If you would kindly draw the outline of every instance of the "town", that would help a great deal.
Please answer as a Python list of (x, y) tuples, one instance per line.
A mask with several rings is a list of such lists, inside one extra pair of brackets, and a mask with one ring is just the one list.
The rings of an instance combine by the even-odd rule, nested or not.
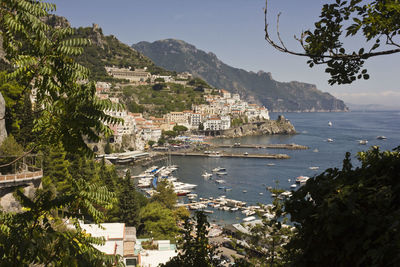
[[(111, 111), (107, 114), (123, 119), (124, 123), (116, 125), (112, 124), (108, 126), (113, 130), (113, 135), (108, 141), (117, 145), (121, 146), (125, 140), (134, 140), (129, 146), (135, 150), (143, 150), (151, 144), (157, 143), (160, 141), (163, 132), (173, 131), (174, 126), (183, 126), (183, 129), (191, 131), (194, 133), (211, 134), (221, 131), (228, 130), (239, 122), (250, 122), (270, 119), (268, 109), (262, 106), (255, 104), (251, 104), (241, 99), (239, 94), (231, 93), (223, 89), (219, 89), (203, 88), (205, 104), (192, 105), (191, 110), (175, 111), (165, 114), (161, 117), (150, 116), (146, 117), (143, 113), (132, 113), (127, 110)], [(168, 76), (153, 75), (148, 72), (146, 68), (132, 70), (129, 68), (106, 67), (107, 73), (114, 78), (128, 80), (130, 85), (135, 85), (154, 84), (158, 82), (164, 82), (180, 84), (187, 86), (188, 82), (193, 76), (188, 73), (179, 73), (176, 77)], [(114, 95), (111, 97), (111, 83), (103, 82), (96, 82), (96, 95), (101, 99), (108, 99), (114, 103), (119, 103), (120, 99)], [(99, 150), (99, 146), (96, 145), (95, 152)]]

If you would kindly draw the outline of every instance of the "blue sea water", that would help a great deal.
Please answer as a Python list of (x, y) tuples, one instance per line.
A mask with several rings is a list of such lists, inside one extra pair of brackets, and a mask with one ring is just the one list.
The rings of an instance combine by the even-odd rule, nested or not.
[[(286, 153), (292, 158), (278, 160), (235, 158), (215, 158), (173, 157), (172, 161), (180, 167), (176, 175), (181, 181), (198, 185), (194, 192), (201, 197), (216, 197), (224, 194), (228, 198), (245, 201), (249, 204), (263, 203), (268, 205), (272, 200), (266, 187), (275, 186), (277, 181), (282, 189), (290, 190), (290, 185), (294, 183), (295, 177), (302, 175), (311, 177), (322, 172), (327, 168), (340, 167), (347, 151), (352, 153), (353, 165), (357, 162), (356, 155), (358, 151), (364, 151), (373, 146), (379, 146), (383, 150), (391, 150), (400, 145), (400, 111), (383, 111), (379, 112), (314, 113), (287, 113), (283, 115), (293, 123), (298, 134), (292, 135), (255, 136), (229, 139), (214, 139), (213, 142), (232, 144), (239, 142), (243, 144), (255, 144), (292, 143), (308, 146), (309, 150), (294, 150), (252, 149), (234, 148), (235, 151), (254, 153)], [(211, 221), (221, 224), (239, 223), (245, 217), (239, 212), (216, 211), (209, 215)], [(228, 175), (218, 178), (214, 175), (213, 179), (205, 180), (201, 175), (204, 170), (209, 172), (218, 165), (227, 169)], [(226, 180), (225, 186), (233, 189), (226, 192), (220, 189), (219, 185), (215, 183), (216, 178)], [(368, 140), (368, 145), (360, 145), (358, 140)], [(382, 135), (386, 136), (388, 140), (379, 140), (375, 138)], [(310, 166), (318, 166), (319, 170), (309, 170)], [(332, 138), (333, 142), (326, 142), (326, 138)], [(329, 121), (333, 123), (332, 127), (327, 126)], [(277, 114), (272, 114), (272, 118), (276, 118)], [(274, 166), (266, 165), (273, 162)], [(247, 189), (247, 193), (242, 192)]]

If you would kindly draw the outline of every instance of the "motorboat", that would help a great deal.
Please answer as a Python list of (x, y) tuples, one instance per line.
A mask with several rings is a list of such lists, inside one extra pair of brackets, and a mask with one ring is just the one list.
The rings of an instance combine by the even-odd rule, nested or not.
[(388, 138), (384, 136), (377, 136), (376, 138), (379, 140), (385, 140)]
[(331, 121), (329, 121), (328, 124), (328, 126), (332, 127), (331, 126), (333, 125)]
[(214, 181), (219, 184), (225, 183), (226, 181), (221, 179), (219, 180)]
[(244, 190), (241, 192), (246, 193), (247, 193), (247, 190)]
[[(312, 151), (315, 153), (319, 152), (319, 151), (317, 148)], [(332, 141), (333, 141), (333, 140), (332, 139)]]
[(275, 163), (267, 163), (267, 166), (275, 166)]
[(305, 176), (299, 176), (297, 177), (296, 178), (296, 183), (298, 183), (303, 184), (307, 182), (307, 180), (311, 177)]
[(289, 187), (294, 188), (298, 187), (297, 186), (296, 184), (293, 184)]
[(181, 189), (177, 190), (175, 190), (176, 195), (179, 196), (185, 196), (191, 192), (192, 191)]
[(366, 140), (359, 140), (359, 144), (361, 145), (365, 145), (369, 142)]
[(242, 220), (245, 222), (249, 222), (254, 220), (257, 218), (254, 216), (249, 216), (251, 217), (247, 217)]
[(333, 139), (329, 138), (325, 140), (328, 142), (333, 142)]
[(226, 171), (226, 169), (221, 167), (217, 167), (213, 169), (212, 172), (217, 172)]
[(320, 168), (316, 166), (313, 166), (308, 168), (311, 170), (317, 170)]
[(208, 171), (204, 171), (202, 175), (205, 179), (207, 179), (211, 177), (212, 177), (213, 174), (211, 173), (206, 172)]
[(227, 172), (217, 172), (216, 174), (220, 176), (223, 175), (227, 175)]

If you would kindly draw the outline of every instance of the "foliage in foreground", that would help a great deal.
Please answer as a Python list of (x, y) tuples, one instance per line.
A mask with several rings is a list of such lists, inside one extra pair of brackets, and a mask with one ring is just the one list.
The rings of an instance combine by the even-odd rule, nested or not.
[(178, 249), (180, 249), (179, 254), (168, 262), (160, 266), (163, 267), (186, 267), (201, 266), (208, 267), (219, 266), (218, 259), (214, 256), (216, 256), (217, 252), (214, 246), (210, 245), (207, 237), (209, 224), (207, 220), (207, 216), (201, 212), (196, 212), (195, 228), (196, 230), (194, 236), (192, 233), (193, 228), (192, 223), (189, 218), (186, 219), (182, 236), (180, 240)]
[(294, 193), (292, 198), (285, 204), (285, 211), (289, 213), (298, 233), (291, 240), (287, 247), (289, 254), (289, 258), (293, 266), (398, 266), (400, 262), (400, 231), (398, 222), (400, 217), (400, 151), (387, 151), (381, 152), (378, 147), (374, 147), (366, 152), (360, 152), (358, 157), (362, 166), (353, 169), (350, 160), (350, 153), (346, 154), (342, 170), (336, 169), (330, 169), (313, 179)]

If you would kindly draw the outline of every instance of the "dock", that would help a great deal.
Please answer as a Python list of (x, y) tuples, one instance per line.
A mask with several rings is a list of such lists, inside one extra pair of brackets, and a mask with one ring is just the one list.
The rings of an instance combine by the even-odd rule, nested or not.
[(304, 150), (309, 149), (309, 147), (301, 145), (295, 144), (267, 144), (265, 145), (257, 144), (210, 144), (210, 146), (218, 148), (253, 148), (272, 149), (279, 149), (298, 150)]
[(289, 159), (290, 157), (289, 155), (285, 154), (245, 154), (220, 152), (219, 154), (206, 154), (203, 152), (170, 152), (168, 153), (172, 156), (181, 156), (200, 157), (221, 158), (223, 157), (228, 158), (248, 158), (269, 159)]

